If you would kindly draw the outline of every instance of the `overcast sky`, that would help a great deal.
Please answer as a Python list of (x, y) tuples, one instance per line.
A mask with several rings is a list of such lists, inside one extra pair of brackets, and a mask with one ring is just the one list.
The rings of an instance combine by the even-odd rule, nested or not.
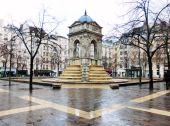
[[(1, 0), (0, 9), (0, 19), (4, 19), (4, 21), (9, 23), (13, 21), (10, 20), (16, 21), (21, 23), (26, 20), (31, 19), (35, 19), (35, 17), (38, 17), (38, 14), (43, 7), (46, 8), (49, 14), (59, 19), (60, 20), (64, 20), (64, 21), (60, 27), (58, 28), (58, 32), (60, 35), (67, 36), (68, 32), (68, 26), (72, 24), (72, 23), (80, 18), (84, 13), (85, 9), (87, 10), (87, 14), (101, 26), (103, 27), (103, 33), (104, 35), (108, 34), (111, 29), (113, 25), (125, 19), (119, 16), (124, 15), (127, 10), (127, 4), (124, 2), (128, 0)], [(160, 1), (158, 0), (153, 0), (156, 1)]]

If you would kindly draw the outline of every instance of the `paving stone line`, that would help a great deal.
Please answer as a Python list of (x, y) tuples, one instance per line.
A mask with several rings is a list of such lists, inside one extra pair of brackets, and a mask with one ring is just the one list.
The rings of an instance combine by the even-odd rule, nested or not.
[(159, 97), (168, 93), (170, 93), (170, 90), (165, 90), (163, 91), (162, 91), (149, 95), (142, 97), (131, 100), (131, 102), (140, 103), (144, 103), (142, 102), (148, 101), (155, 98)]
[(170, 116), (170, 112), (168, 111), (160, 110), (152, 108), (143, 108), (137, 107), (127, 106), (127, 108), (135, 110), (147, 112), (157, 114), (159, 115)]
[(31, 106), (27, 107), (19, 108), (8, 110), (0, 111), (0, 117), (9, 115), (14, 114), (25, 112), (32, 111), (36, 110), (41, 109), (47, 108), (49, 106), (38, 105), (34, 105), (36, 106)]
[(104, 115), (107, 114), (117, 111), (126, 107), (120, 104), (113, 104), (113, 105), (107, 108), (105, 108), (94, 111), (89, 112), (89, 115), (91, 119), (99, 117)]
[[(114, 104), (111, 106), (110, 107), (97, 110), (89, 112), (88, 112), (78, 109), (70, 107), (55, 103), (44, 100), (29, 96), (22, 96), (18, 98), (20, 98), (25, 100), (34, 102), (40, 104), (40, 105), (31, 106), (27, 107), (14, 109), (2, 111), (0, 111), (0, 116), (10, 115), (11, 114), (15, 114), (23, 112), (31, 111), (41, 109), (47, 108), (51, 108), (67, 113), (80, 117), (87, 119), (91, 119), (99, 117), (103, 115), (108, 114), (112, 112), (117, 111), (124, 108), (127, 108), (141, 111), (148, 112), (152, 113), (157, 114), (168, 116), (170, 116), (170, 112), (162, 110), (160, 110), (152, 108), (144, 108), (129, 106), (128, 105)], [(135, 99), (131, 100), (130, 102), (142, 103), (143, 102), (159, 97), (168, 93), (170, 93), (170, 90), (164, 90), (166, 91), (162, 91), (149, 95)], [(7, 90), (1, 89), (0, 88), (0, 92), (8, 92)]]
[(8, 92), (10, 91), (6, 90), (0, 88), (0, 92)]
[(36, 98), (32, 97), (30, 98), (29, 96), (25, 96), (20, 98), (22, 98), (22, 99), (30, 101), (31, 100), (33, 102), (40, 104), (45, 105), (57, 110), (67, 113), (77, 116), (87, 119), (91, 119), (96, 118), (109, 113), (120, 110), (121, 109), (126, 107), (120, 104), (115, 104), (110, 107), (101, 109), (94, 111), (88, 112), (78, 109), (66, 106), (51, 102), (45, 101), (47, 100), (43, 100)]
[(55, 109), (66, 113), (73, 114), (73, 115), (88, 119), (89, 119), (89, 113), (85, 111), (78, 109), (77, 109), (70, 107), (62, 105), (55, 103), (40, 99), (33, 97), (30, 98), (29, 96), (25, 96), (23, 97), (19, 97), (21, 98), (25, 100), (26, 100), (30, 101), (31, 99), (31, 101), (39, 104), (48, 106)]

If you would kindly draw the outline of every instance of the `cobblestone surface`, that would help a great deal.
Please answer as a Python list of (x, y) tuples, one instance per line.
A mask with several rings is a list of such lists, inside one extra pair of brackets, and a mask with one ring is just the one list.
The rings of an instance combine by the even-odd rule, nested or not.
[[(82, 86), (81, 85), (74, 88), (72, 86), (58, 90), (54, 90), (50, 87), (34, 85), (34, 89), (31, 95), (28, 89), (28, 84), (13, 82), (11, 88), (8, 87), (8, 81), (0, 81), (0, 126), (169, 126), (170, 122), (170, 91), (166, 91), (165, 88), (164, 83), (156, 83), (152, 92), (148, 90), (148, 85), (146, 84), (141, 87), (137, 86), (133, 86), (121, 87), (117, 90), (113, 90), (109, 88), (105, 88), (106, 86), (98, 88), (77, 88)], [(139, 103), (135, 102), (135, 100), (142, 97), (144, 101)]]

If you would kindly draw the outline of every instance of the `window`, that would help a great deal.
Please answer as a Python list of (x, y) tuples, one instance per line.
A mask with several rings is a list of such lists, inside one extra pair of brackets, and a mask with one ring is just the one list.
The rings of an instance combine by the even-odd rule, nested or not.
[(4, 61), (3, 63), (3, 67), (5, 67), (6, 63)]
[(126, 64), (128, 63), (125, 63), (125, 67), (126, 69), (128, 65)]
[(46, 70), (48, 70), (48, 65), (46, 65)]
[(123, 49), (123, 45), (120, 45), (120, 49)]
[(11, 63), (11, 67), (14, 68), (14, 63)]
[(120, 60), (124, 60), (124, 58), (122, 57), (120, 57)]
[(38, 64), (36, 64), (36, 70), (38, 70)]
[(9, 38), (4, 38), (5, 41), (9, 40), (7, 39)]
[(124, 54), (127, 55), (127, 51), (124, 51)]

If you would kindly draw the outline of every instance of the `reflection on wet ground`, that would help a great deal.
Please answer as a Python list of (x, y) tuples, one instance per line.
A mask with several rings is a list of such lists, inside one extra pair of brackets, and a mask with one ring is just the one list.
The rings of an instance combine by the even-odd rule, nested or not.
[(154, 85), (154, 89), (152, 92), (148, 90), (148, 85), (146, 84), (141, 87), (137, 86), (120, 87), (119, 91), (110, 89), (107, 85), (98, 86), (93, 88), (85, 86), (78, 85), (74, 86), (65, 85), (65, 87), (59, 90), (54, 90), (50, 87), (40, 86), (35, 85), (33, 92), (30, 96), (27, 84), (14, 83), (9, 90), (9, 87), (3, 85), (8, 85), (8, 82), (0, 81), (0, 126), (35, 126), (33, 125), (40, 126), (93, 126), (147, 126), (168, 126), (170, 123), (170, 90), (166, 91), (163, 83), (158, 83)]

